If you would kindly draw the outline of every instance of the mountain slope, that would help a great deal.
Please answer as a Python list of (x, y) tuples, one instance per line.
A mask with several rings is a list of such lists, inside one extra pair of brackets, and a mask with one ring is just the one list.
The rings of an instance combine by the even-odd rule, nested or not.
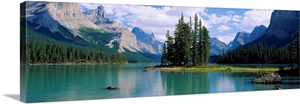
[(292, 34), (295, 39), (293, 40), (299, 41), (297, 37), (299, 36), (300, 24), (299, 25), (300, 19), (300, 12), (298, 11), (286, 11), (276, 10), (272, 12), (270, 23), (264, 34), (262, 36), (250, 43), (249, 44), (265, 43), (265, 44), (269, 45), (273, 45), (276, 47), (281, 47), (286, 46), (289, 44)]
[[(114, 37), (114, 41), (113, 39), (112, 42), (116, 41), (120, 44), (118, 52), (121, 53), (121, 52), (125, 52), (125, 49), (130, 50), (128, 51), (134, 52), (141, 51), (138, 47), (135, 35), (127, 29), (120, 26), (116, 23), (115, 22), (108, 19), (105, 12), (104, 7), (100, 5), (96, 9), (92, 9), (86, 12), (83, 12), (83, 15), (87, 17), (87, 18), (95, 24), (100, 27), (106, 31), (115, 35)], [(108, 46), (113, 47), (113, 45), (112, 44), (108, 44)]]
[(212, 38), (210, 39), (211, 45), (210, 43), (211, 50), (210, 51), (210, 55), (218, 55), (223, 51), (227, 51), (225, 50), (229, 49), (229, 46), (227, 45), (223, 42), (222, 42), (216, 38)]
[(236, 49), (238, 47), (243, 45), (247, 43), (248, 39), (247, 41), (248, 37), (249, 39), (250, 33), (243, 31), (245, 32), (238, 32), (235, 37), (231, 44), (230, 50), (231, 49)]
[[(39, 37), (39, 41), (55, 42), (62, 45), (73, 45), (77, 47), (97, 49), (103, 51), (110, 53), (124, 53), (128, 59), (132, 62), (139, 62), (158, 61), (157, 57), (151, 57), (151, 55), (143, 53), (137, 46), (137, 43), (135, 35), (127, 29), (120, 26), (113, 21), (109, 20), (106, 16), (104, 9), (99, 6), (94, 14), (90, 13), (90, 15), (81, 12), (79, 5), (75, 3), (59, 2), (36, 2), (26, 1), (26, 7), (25, 16), (22, 15), (21, 21), (23, 21), (26, 27), (27, 31), (27, 39), (30, 40), (29, 36), (30, 37)], [(92, 16), (97, 16), (93, 18), (96, 20), (92, 20)]]
[(152, 54), (161, 54), (163, 43), (156, 40), (153, 33), (149, 34), (145, 33), (144, 31), (137, 27), (135, 27), (132, 29), (132, 33), (135, 34), (135, 35), (137, 39), (137, 43), (139, 48), (144, 52), (146, 52)]
[(267, 28), (266, 26), (262, 25), (258, 26), (256, 26), (253, 30), (249, 36), (248, 40), (247, 38), (247, 43), (251, 42), (258, 38), (264, 34)]
[(98, 29), (100, 28), (93, 23), (81, 13), (78, 4), (74, 3), (53, 2), (26, 2), (26, 20), (29, 22), (36, 24), (37, 26), (36, 28), (42, 27), (46, 27), (47, 28), (52, 32), (57, 32), (61, 31), (60, 26), (64, 27), (65, 28), (69, 31), (75, 36), (81, 36), (79, 35), (79, 31), (78, 29), (83, 26), (86, 27), (95, 28), (93, 29)]
[(229, 47), (230, 45), (230, 49), (235, 49), (240, 46), (242, 46), (253, 41), (262, 36), (265, 32), (267, 28), (268, 27), (263, 26), (265, 25), (259, 25), (261, 26), (256, 26), (252, 31), (251, 33), (243, 32), (238, 32), (236, 36), (232, 42), (230, 42)]

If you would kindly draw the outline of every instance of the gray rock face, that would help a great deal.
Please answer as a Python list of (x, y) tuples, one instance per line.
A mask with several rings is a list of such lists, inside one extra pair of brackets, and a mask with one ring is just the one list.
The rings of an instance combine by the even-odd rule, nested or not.
[(236, 49), (238, 47), (243, 45), (247, 43), (247, 39), (249, 38), (250, 34), (251, 33), (245, 32), (238, 32), (235, 37), (233, 41), (232, 42), (230, 49)]
[(230, 47), (230, 49), (235, 49), (240, 46), (244, 45), (253, 41), (262, 36), (265, 32), (267, 28), (268, 27), (263, 26), (265, 25), (259, 25), (261, 26), (256, 26), (252, 31), (251, 33), (243, 32), (238, 32), (236, 36), (233, 41), (228, 44)]
[(104, 7), (100, 5), (100, 7), (99, 5), (96, 9), (92, 9), (86, 12), (83, 12), (83, 15), (87, 17), (94, 23), (99, 26), (113, 24), (116, 26), (118, 25), (113, 21), (109, 20), (106, 15), (106, 13)]
[(79, 6), (75, 3), (55, 2), (27, 2), (26, 5), (26, 15), (27, 21), (44, 27), (49, 28), (50, 31), (54, 32), (58, 32), (60, 31), (59, 26), (62, 26), (66, 28), (75, 36), (80, 36), (79, 33), (79, 28), (82, 27), (88, 27), (96, 29), (100, 28), (93, 23), (81, 13)]
[(143, 52), (145, 52), (153, 54), (161, 54), (162, 50), (163, 43), (159, 41), (156, 40), (153, 33), (149, 34), (144, 32), (144, 31), (137, 27), (135, 27), (132, 29), (132, 33), (134, 33), (137, 38), (138, 46)]
[[(141, 51), (138, 47), (136, 37), (134, 34), (127, 29), (122, 27), (115, 22), (108, 19), (107, 17), (103, 6), (99, 6), (95, 9), (92, 9), (86, 12), (83, 12), (84, 16), (85, 16), (91, 21), (95, 24), (100, 27), (106, 31), (115, 35), (115, 39), (111, 42), (116, 41), (120, 44), (118, 52), (120, 53), (125, 52), (125, 49), (130, 50), (128, 51), (134, 52)], [(113, 44), (108, 44), (106, 45), (111, 47), (109, 48), (113, 48)]]
[[(265, 43), (269, 45), (273, 45), (276, 47), (283, 47), (288, 45), (290, 40), (291, 35), (293, 35), (293, 37), (297, 37), (297, 33), (300, 29), (300, 12), (298, 11), (289, 11), (283, 10), (285, 11), (280, 10), (276, 10), (272, 12), (270, 23), (264, 34), (260, 37), (252, 42), (253, 43)], [(299, 41), (297, 38), (296, 41), (298, 40)]]
[(299, 25), (300, 17), (300, 12), (298, 11), (288, 11), (276, 10), (272, 13), (270, 23), (268, 29), (266, 31), (265, 35), (272, 35), (278, 38), (286, 38), (290, 36), (290, 34), (292, 34), (299, 30), (300, 24)]
[(249, 39), (247, 39), (247, 43), (254, 41), (256, 39), (264, 34), (267, 28), (266, 26), (262, 25), (258, 26), (256, 26), (253, 30), (249, 36)]
[[(120, 26), (116, 23), (108, 19), (103, 6), (99, 6), (99, 7), (93, 10), (89, 10), (88, 12), (82, 13), (78, 4), (77, 3), (59, 2), (32, 2), (28, 1), (26, 4), (26, 15), (27, 21), (39, 25), (35, 28), (43, 27), (47, 28), (53, 32), (60, 32), (61, 26), (65, 28), (69, 31), (75, 36), (80, 36), (78, 37), (85, 38), (80, 35), (79, 29), (82, 27), (86, 27), (96, 29), (101, 29), (105, 31), (114, 35), (114, 38), (111, 43), (115, 41), (119, 43), (118, 51), (119, 53), (124, 52), (128, 50), (132, 52), (136, 52), (141, 51), (138, 47), (135, 35), (127, 29)], [(111, 48), (114, 46), (111, 44), (106, 45)]]
[(258, 77), (251, 82), (253, 83), (268, 84), (278, 84), (282, 82), (282, 77), (281, 79), (280, 75), (272, 73), (266, 73), (262, 75), (258, 75), (260, 76)]
[(211, 44), (210, 45), (211, 48), (210, 53), (212, 55), (218, 55), (223, 51), (225, 51), (225, 53), (227, 49), (228, 51), (229, 47), (228, 45), (227, 45), (223, 42), (222, 42), (216, 38), (211, 38), (210, 40)]

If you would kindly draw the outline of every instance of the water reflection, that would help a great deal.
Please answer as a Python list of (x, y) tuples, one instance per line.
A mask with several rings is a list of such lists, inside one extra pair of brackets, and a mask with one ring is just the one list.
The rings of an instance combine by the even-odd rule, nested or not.
[[(116, 98), (133, 97), (155, 96), (168, 95), (195, 94), (225, 92), (252, 91), (261, 90), (271, 90), (275, 85), (252, 84), (251, 80), (257, 76), (256, 73), (226, 73), (220, 72), (198, 73), (168, 73), (155, 70), (143, 72), (144, 67), (154, 65), (156, 64), (142, 64), (115, 65), (49, 65), (27, 66), (21, 66), (21, 78), (22, 82), (21, 85), (27, 85), (20, 88), (22, 89), (22, 96), (26, 96), (26, 100), (29, 102), (56, 101), (67, 100), (94, 99)], [(299, 77), (293, 77), (283, 76), (283, 81), (282, 85), (284, 89), (299, 88)], [(117, 86), (121, 89), (111, 91), (104, 89), (108, 86)], [(23, 95), (26, 92), (26, 95)]]
[[(131, 97), (148, 96), (152, 96), (163, 95), (162, 83), (160, 73), (159, 71), (152, 71), (146, 73), (142, 71), (145, 66), (150, 64), (141, 65), (143, 64), (131, 64), (127, 65), (51, 65), (29, 66), (21, 66), (21, 74), (26, 74), (26, 78), (23, 78), (27, 81), (26, 92), (26, 98), (28, 102), (54, 101), (67, 100), (94, 99), (108, 98)], [(117, 86), (121, 88), (118, 90), (111, 91), (104, 89), (108, 86)]]
[(161, 73), (164, 90), (166, 95), (172, 95), (189, 94), (208, 93), (210, 88), (210, 82), (208, 78), (207, 73), (167, 73), (163, 72)]

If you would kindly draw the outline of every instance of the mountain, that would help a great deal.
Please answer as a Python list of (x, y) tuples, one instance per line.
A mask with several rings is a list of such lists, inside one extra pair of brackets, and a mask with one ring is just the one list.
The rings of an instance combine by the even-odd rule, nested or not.
[(230, 49), (235, 49), (240, 46), (244, 45), (251, 42), (255, 40), (264, 34), (267, 28), (266, 26), (262, 25), (258, 26), (256, 26), (252, 31), (250, 34), (246, 32), (238, 32), (236, 36), (233, 41), (228, 44), (229, 47), (230, 45)]
[(231, 41), (227, 44), (230, 48), (232, 45), (232, 41)]
[(140, 49), (144, 52), (146, 52), (152, 54), (161, 54), (162, 50), (163, 43), (159, 41), (156, 40), (153, 33), (149, 34), (144, 32), (144, 31), (137, 27), (135, 27), (132, 29), (132, 33), (135, 34), (135, 35), (137, 39), (137, 44)]
[(108, 44), (106, 45), (110, 47), (110, 48), (114, 47), (113, 42), (116, 41), (120, 44), (118, 52), (121, 53), (121, 52), (125, 52), (124, 48), (130, 50), (128, 51), (134, 52), (141, 51), (138, 47), (135, 35), (126, 28), (124, 28), (120, 26), (115, 22), (108, 19), (105, 12), (104, 7), (100, 5), (96, 9), (92, 9), (86, 12), (83, 12), (84, 17), (85, 16), (91, 21), (95, 24), (100, 27), (106, 31), (115, 35), (113, 40)]
[(293, 39), (299, 41), (297, 37), (299, 36), (300, 24), (299, 25), (300, 19), (300, 15), (299, 11), (275, 10), (272, 13), (270, 23), (268, 27), (263, 35), (252, 42), (248, 44), (251, 44), (256, 43), (254, 44), (260, 43), (264, 43), (268, 45), (273, 45), (277, 47), (281, 47), (286, 46), (289, 44), (291, 36), (292, 36), (296, 39)]
[(249, 36), (248, 40), (247, 38), (247, 43), (251, 42), (256, 39), (263, 35), (265, 32), (267, 28), (266, 26), (262, 25), (258, 26), (256, 26), (253, 30)]
[(80, 34), (79, 28), (82, 27), (87, 27), (95, 29), (99, 29), (100, 28), (93, 23), (81, 13), (79, 6), (75, 3), (51, 2), (26, 2), (26, 19), (27, 21), (36, 25), (36, 28), (40, 27), (44, 27), (49, 29), (52, 32), (58, 32), (62, 31), (61, 27), (65, 28), (75, 36), (80, 36), (79, 32)]
[(216, 38), (211, 38), (210, 41), (211, 42), (210, 47), (211, 47), (210, 54), (213, 55), (218, 55), (223, 51), (227, 51), (225, 50), (229, 49), (229, 46), (225, 44), (225, 43), (221, 41)]
[(131, 62), (141, 62), (154, 61), (159, 59), (146, 52), (143, 52), (138, 46), (137, 38), (132, 32), (113, 21), (108, 19), (103, 6), (99, 6), (98, 8), (90, 10), (86, 12), (81, 12), (79, 5), (77, 3), (59, 2), (42, 2), (28, 1), (25, 2), (26, 10), (20, 10), (25, 12), (24, 15), (21, 15), (21, 23), (26, 24), (26, 28), (22, 25), (24, 27), (20, 27), (26, 29), (28, 38), (26, 39), (32, 39), (29, 37), (35, 37), (47, 42), (54, 42), (64, 46), (73, 45), (77, 47), (87, 48), (91, 48), (103, 51), (109, 53), (124, 53), (127, 58)]
[(231, 49), (236, 49), (236, 48), (245, 44), (246, 44), (250, 35), (250, 33), (243, 31), (245, 32), (238, 32), (235, 37), (231, 44), (230, 50)]

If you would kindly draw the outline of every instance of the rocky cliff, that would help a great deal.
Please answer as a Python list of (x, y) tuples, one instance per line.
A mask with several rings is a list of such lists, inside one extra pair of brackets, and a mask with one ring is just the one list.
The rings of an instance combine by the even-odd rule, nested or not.
[(99, 27), (93, 23), (81, 13), (79, 6), (75, 3), (52, 2), (27, 2), (26, 5), (26, 17), (27, 21), (28, 21), (35, 24), (39, 27), (45, 27), (49, 29), (50, 31), (55, 32), (59, 32), (60, 30), (60, 26), (62, 26), (67, 29), (75, 36), (80, 36), (79, 33), (79, 28), (82, 27), (88, 27), (96, 29), (99, 29)]
[(238, 32), (235, 38), (234, 39), (230, 44), (230, 49), (235, 49), (240, 46), (244, 45), (253, 41), (257, 39), (262, 36), (265, 32), (267, 28), (266, 26), (262, 25), (258, 26), (254, 27), (254, 28), (251, 33), (243, 32)]
[(210, 40), (211, 44), (210, 45), (211, 48), (210, 53), (212, 55), (219, 55), (223, 50), (224, 52), (229, 49), (229, 46), (227, 45), (223, 42), (222, 42), (216, 38), (211, 38)]
[(248, 40), (247, 38), (247, 43), (251, 42), (255, 40), (264, 34), (267, 28), (266, 26), (262, 25), (258, 26), (256, 26), (253, 30), (249, 36)]
[(243, 45), (247, 43), (247, 39), (249, 38), (250, 34), (251, 33), (245, 32), (238, 32), (235, 37), (231, 44), (230, 50), (231, 49), (236, 49), (238, 47)]
[[(90, 40), (94, 38), (88, 37), (90, 39), (84, 39), (88, 36), (82, 37), (80, 31), (81, 27), (102, 30), (109, 33), (114, 35), (112, 40), (110, 40), (111, 44), (107, 44), (108, 47), (113, 48), (114, 46), (112, 43), (117, 42), (119, 47), (118, 51), (119, 53), (124, 52), (128, 50), (132, 52), (137, 52), (142, 51), (138, 47), (135, 35), (127, 29), (122, 27), (113, 21), (109, 20), (107, 17), (103, 6), (99, 6), (98, 8), (82, 13), (78, 4), (77, 3), (59, 2), (26, 2), (26, 21), (32, 24), (35, 24), (36, 28), (42, 27), (47, 29), (53, 32), (61, 33), (62, 29), (66, 29), (72, 34), (76, 37), (76, 36), (80, 37), (84, 40)], [(94, 40), (97, 41), (99, 40)]]
[(132, 34), (133, 33), (136, 35), (137, 39), (138, 46), (142, 51), (152, 54), (161, 54), (163, 43), (156, 40), (153, 33), (149, 34), (145, 32), (139, 28), (138, 27), (134, 27), (132, 30)]
[[(83, 12), (84, 17), (85, 16), (91, 21), (95, 24), (100, 27), (106, 31), (115, 35), (113, 42), (114, 41), (118, 41), (116, 42), (120, 43), (118, 52), (125, 52), (125, 49), (127, 49), (132, 52), (134, 52), (141, 51), (138, 46), (137, 43), (136, 36), (126, 28), (124, 28), (113, 21), (108, 19), (105, 12), (104, 7), (100, 5), (96, 9), (92, 9), (86, 12)], [(107, 44), (112, 47), (113, 47), (112, 44)]]
[(299, 41), (297, 37), (299, 36), (300, 24), (299, 25), (300, 19), (300, 12), (298, 11), (276, 10), (272, 12), (270, 23), (264, 34), (262, 36), (250, 43), (248, 44), (255, 43), (264, 43), (269, 45), (273, 45), (277, 47), (281, 47), (286, 46), (289, 44), (291, 36), (295, 37), (294, 38), (294, 42)]

